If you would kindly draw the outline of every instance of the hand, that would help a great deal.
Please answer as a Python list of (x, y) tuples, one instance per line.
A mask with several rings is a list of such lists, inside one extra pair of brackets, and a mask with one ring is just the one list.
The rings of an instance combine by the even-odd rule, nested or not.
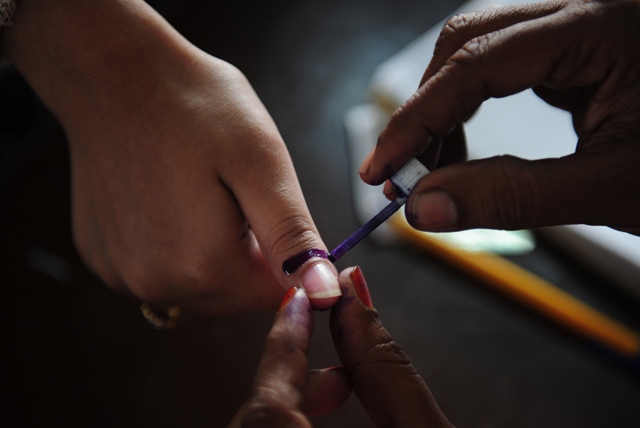
[(232, 421), (229, 427), (312, 427), (307, 416), (317, 416), (330, 413), (339, 408), (348, 398), (351, 393), (351, 388), (346, 371), (342, 367), (308, 371), (307, 355), (309, 342), (314, 326), (313, 311), (304, 290), (291, 288), (285, 296), (267, 339), (264, 351), (257, 371), (252, 394)]
[(174, 305), (214, 314), (275, 308), (286, 288), (303, 285), (317, 308), (331, 307), (339, 294), (336, 269), (322, 257), (310, 260), (293, 275), (286, 276), (281, 266), (289, 257), (311, 248), (325, 249), (306, 206), (287, 149), (273, 121), (243, 75), (231, 65), (206, 54), (189, 43), (143, 1), (133, 0), (125, 2), (69, 0), (33, 0), (20, 5), (14, 17), (14, 25), (6, 29), (4, 47), (8, 56), (63, 125), (70, 143), (74, 239), (84, 261), (110, 286), (131, 293), (157, 307)]
[[(640, 3), (636, 0), (592, 1), (568, 0), (503, 7), (454, 17), (443, 28), (432, 59), (414, 96), (395, 113), (361, 170), (362, 179), (370, 183), (380, 183), (412, 157), (420, 155), (434, 142), (444, 139), (442, 150), (449, 164), (431, 173), (415, 188), (407, 203), (407, 215), (413, 225), (424, 230), (447, 231), (478, 227), (514, 229), (561, 224), (582, 223), (609, 226), (640, 235), (640, 168), (640, 32)], [(578, 139), (576, 152), (563, 158), (529, 161), (507, 156), (460, 163), (460, 144), (463, 140), (462, 124), (487, 98), (507, 96), (531, 88), (548, 103), (571, 112)]]
[(311, 427), (307, 416), (326, 414), (337, 410), (350, 395), (352, 387), (375, 426), (396, 427), (418, 426), (434, 428), (452, 427), (438, 406), (426, 385), (406, 356), (384, 327), (372, 305), (365, 280), (359, 268), (351, 268), (342, 272), (339, 278), (343, 294), (331, 313), (331, 333), (343, 367), (307, 372), (307, 356), (309, 337), (313, 329), (313, 314), (302, 290), (290, 290), (283, 302), (267, 340), (265, 350), (259, 366), (251, 396), (233, 420), (231, 427), (276, 426)]
[(349, 376), (354, 392), (375, 425), (382, 427), (451, 427), (422, 378), (412, 365), (407, 357), (385, 328), (373, 306), (366, 283), (360, 267), (346, 269), (341, 273), (339, 279), (343, 294), (331, 313), (331, 332), (338, 355)]

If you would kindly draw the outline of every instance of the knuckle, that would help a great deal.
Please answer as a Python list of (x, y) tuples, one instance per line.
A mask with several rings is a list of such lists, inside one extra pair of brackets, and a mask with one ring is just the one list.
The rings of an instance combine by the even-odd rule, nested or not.
[(451, 56), (450, 61), (451, 62), (460, 66), (476, 66), (482, 63), (490, 50), (491, 43), (494, 37), (490, 34), (484, 34), (473, 38), (462, 45), (458, 51)]
[(469, 13), (461, 13), (453, 16), (447, 20), (440, 33), (436, 44), (436, 48), (449, 46), (451, 42), (465, 36), (468, 32), (469, 27), (476, 21), (476, 13), (471, 12)]
[(368, 354), (373, 357), (369, 362), (370, 363), (378, 364), (405, 365), (410, 365), (410, 362), (408, 358), (404, 353), (397, 342), (390, 340), (385, 342), (374, 345), (373, 347), (369, 349)]
[(365, 387), (364, 390), (370, 390), (375, 389), (374, 384), (384, 381), (375, 374), (386, 373), (403, 373), (401, 377), (405, 382), (410, 379), (418, 383), (422, 382), (421, 378), (417, 371), (399, 345), (390, 336), (384, 340), (371, 346), (365, 353), (363, 357), (350, 368), (351, 372), (371, 388)]
[(477, 104), (491, 97), (492, 93), (491, 89), (482, 72), (490, 62), (490, 54), (494, 36), (490, 34), (485, 34), (474, 38), (466, 42), (451, 55), (439, 73), (435, 77), (436, 81), (464, 84), (466, 91), (453, 91), (461, 108), (460, 109), (461, 116), (457, 120), (463, 121), (477, 108)]
[(449, 57), (459, 49), (461, 45), (465, 43), (468, 39), (473, 27), (473, 22), (477, 21), (475, 13), (465, 13), (452, 16), (445, 24), (441, 30), (435, 45), (433, 55), (433, 61), (444, 64)]
[(365, 353), (363, 358), (361, 359), (360, 364), (384, 364), (406, 366), (410, 366), (411, 364), (409, 359), (398, 344), (390, 335), (379, 320), (375, 311), (376, 329), (377, 331), (375, 335), (381, 338), (370, 346)]
[(265, 252), (271, 257), (278, 259), (284, 258), (300, 251), (318, 246), (318, 236), (315, 228), (310, 219), (305, 215), (301, 213), (296, 213), (285, 217), (273, 226), (266, 236), (266, 245)]
[(435, 47), (437, 51), (454, 51), (458, 49), (472, 38), (474, 34), (481, 32), (487, 25), (490, 22), (498, 19), (500, 15), (505, 13), (505, 8), (494, 8), (478, 11), (463, 13), (455, 15), (448, 20), (443, 27), (436, 42)]
[(371, 354), (376, 356), (375, 363), (395, 364), (409, 364), (409, 360), (395, 340), (390, 340), (390, 341), (374, 345), (369, 351)]
[(599, 14), (599, 9), (602, 7), (601, 2), (583, 1), (575, 1), (568, 3), (565, 9), (566, 13), (569, 15), (570, 19), (578, 20), (583, 19), (592, 20), (589, 18), (596, 18)]
[[(407, 117), (414, 113), (413, 119), (417, 120), (426, 135), (433, 137), (438, 137), (446, 135), (455, 127), (455, 118), (447, 116), (437, 118), (426, 109), (421, 108), (425, 101), (428, 97), (427, 92), (434, 86), (443, 82), (447, 74), (446, 69), (443, 73), (439, 73), (431, 80), (429, 84), (421, 87), (405, 102), (403, 106), (397, 109), (392, 116), (387, 129), (395, 128), (401, 135), (406, 126)], [(414, 157), (420, 155), (429, 147), (430, 141), (427, 137), (413, 142), (409, 147), (405, 146), (403, 155), (410, 157)]]
[[(473, 70), (473, 64), (455, 60), (450, 60), (443, 68), (440, 73), (433, 78), (433, 85), (439, 84), (451, 88), (447, 92), (450, 104), (457, 106), (448, 113), (449, 115), (438, 130), (437, 136), (446, 136), (454, 129), (456, 125), (462, 123), (474, 114), (481, 103), (490, 97), (490, 91), (486, 84), (478, 73)], [(431, 119), (424, 117), (425, 122)], [(464, 85), (464, 89), (460, 88)]]

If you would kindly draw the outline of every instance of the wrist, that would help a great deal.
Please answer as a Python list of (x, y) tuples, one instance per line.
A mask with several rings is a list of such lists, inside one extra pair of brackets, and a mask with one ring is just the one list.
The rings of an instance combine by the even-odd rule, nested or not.
[(148, 100), (164, 86), (171, 73), (177, 74), (176, 64), (190, 63), (198, 51), (142, 0), (117, 1), (103, 0), (88, 2), (84, 0), (32, 0), (22, 3), (14, 15), (14, 26), (5, 29), (3, 44), (7, 57), (23, 75), (48, 108), (66, 125), (67, 119), (82, 121), (84, 115), (99, 113), (101, 109), (114, 109), (113, 103), (125, 103), (132, 100)]

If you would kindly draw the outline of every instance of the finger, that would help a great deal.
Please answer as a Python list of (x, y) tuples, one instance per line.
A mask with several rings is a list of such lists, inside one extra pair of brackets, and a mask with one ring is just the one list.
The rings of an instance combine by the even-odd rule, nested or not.
[(331, 311), (331, 333), (339, 356), (344, 366), (349, 372), (354, 391), (376, 426), (395, 427), (414, 426), (447, 427), (451, 426), (440, 410), (429, 390), (406, 356), (381, 323), (376, 310), (373, 307), (366, 283), (359, 268), (351, 268), (340, 273), (340, 283), (343, 290), (343, 295)]
[[(395, 112), (386, 128), (381, 134), (377, 145), (361, 171), (362, 179), (372, 184), (380, 182), (402, 166), (406, 161), (422, 152), (434, 137), (446, 135), (459, 124), (464, 122), (487, 98), (511, 95), (536, 85), (543, 81), (553, 86), (576, 86), (593, 84), (606, 76), (610, 69), (610, 63), (591, 34), (595, 31), (589, 28), (593, 23), (593, 16), (580, 11), (564, 9), (557, 13), (514, 25), (471, 39), (455, 52), (439, 70), (399, 109)], [(589, 123), (585, 133), (598, 124)]]
[[(418, 158), (431, 171), (442, 166), (453, 163), (465, 161), (467, 157), (466, 139), (463, 125), (457, 127), (448, 135), (442, 139), (443, 141), (436, 144), (432, 143), (429, 148)], [(384, 182), (383, 192), (386, 198), (391, 201), (395, 200), (398, 196), (395, 187), (390, 180)]]
[[(266, 344), (256, 377), (256, 386), (268, 386), (283, 394), (293, 393), (290, 403), (299, 404), (307, 384), (307, 355), (310, 339), (314, 325), (313, 313), (306, 293), (301, 289), (291, 288), (284, 297), (272, 328), (266, 339)], [(274, 379), (275, 374), (278, 378)]]
[(308, 383), (306, 401), (302, 408), (305, 414), (310, 417), (325, 415), (334, 412), (344, 404), (351, 394), (352, 389), (347, 371), (342, 367), (332, 367), (319, 370), (310, 370), (308, 378)]
[[(442, 139), (437, 139), (429, 145), (428, 149), (417, 158), (420, 162), (430, 170), (434, 170), (439, 164), (440, 160), (442, 145)], [(390, 200), (394, 200), (398, 197), (397, 190), (390, 180), (387, 180), (384, 185), (383, 190), (384, 195)]]
[(437, 167), (441, 155), (443, 139), (441, 138), (437, 138), (432, 141), (427, 149), (416, 158), (431, 171)]
[(455, 15), (446, 22), (441, 31), (435, 47), (433, 56), (422, 78), (419, 86), (421, 86), (442, 68), (452, 55), (471, 39), (486, 34), (523, 22), (548, 15), (561, 9), (563, 3), (555, 1), (547, 1), (545, 2), (497, 7)]
[(533, 87), (532, 88), (536, 94), (547, 103), (553, 106), (564, 110), (570, 112), (575, 116), (582, 116), (576, 109), (582, 105), (585, 105), (584, 100), (588, 99), (588, 88), (579, 87), (565, 88), (552, 88), (543, 84)]
[[(640, 175), (633, 166), (633, 157), (612, 145), (604, 149), (608, 153), (582, 152), (558, 159), (529, 161), (509, 156), (505, 156), (456, 164), (434, 171), (417, 185), (407, 203), (407, 219), (417, 229), (436, 231), (448, 231), (472, 228), (521, 229), (553, 225), (583, 223), (624, 228), (634, 224), (632, 209), (640, 209), (636, 188)], [(625, 201), (622, 207), (619, 201)]]
[(300, 409), (306, 396), (308, 370), (307, 355), (310, 337), (313, 329), (313, 310), (305, 293), (302, 289), (291, 288), (285, 296), (272, 328), (267, 337), (262, 357), (258, 367), (252, 395), (235, 420), (245, 426), (311, 426)]
[[(436, 43), (433, 56), (418, 86), (421, 87), (445, 65), (451, 56), (470, 40), (481, 35), (488, 34), (521, 22), (548, 15), (560, 8), (560, 3), (552, 2), (543, 2), (533, 4), (513, 5), (460, 14), (454, 16), (445, 24)], [(395, 162), (391, 159), (385, 172), (389, 174), (394, 172), (411, 158), (417, 156), (429, 146), (432, 136), (426, 132), (422, 135), (416, 133), (413, 147), (403, 148), (407, 152)], [(377, 184), (380, 180), (371, 181), (370, 175), (378, 171), (370, 169), (374, 157), (373, 153), (364, 161), (360, 171), (363, 179), (372, 184)], [(405, 108), (413, 100), (409, 100), (406, 104), (397, 111), (393, 117), (407, 115)], [(378, 143), (383, 144), (388, 139), (384, 130)], [(387, 155), (378, 153), (377, 157)], [(418, 131), (427, 131), (418, 129)]]
[[(251, 117), (255, 117), (256, 112), (263, 112), (263, 123), (257, 131), (255, 124), (243, 124), (249, 131), (245, 142), (238, 142), (246, 146), (246, 150), (241, 150), (238, 158), (224, 165), (223, 179), (236, 197), (260, 245), (261, 249), (275, 276), (286, 289), (292, 286), (304, 288), (315, 309), (326, 309), (334, 304), (340, 294), (336, 269), (326, 258), (327, 250), (319, 235), (307, 207), (287, 150), (272, 121), (256, 97), (251, 108)], [(283, 262), (295, 257), (296, 267), (289, 275), (283, 271)]]
[(467, 160), (468, 153), (467, 152), (466, 138), (463, 124), (459, 125), (449, 134), (443, 138), (443, 140), (437, 167), (439, 167)]

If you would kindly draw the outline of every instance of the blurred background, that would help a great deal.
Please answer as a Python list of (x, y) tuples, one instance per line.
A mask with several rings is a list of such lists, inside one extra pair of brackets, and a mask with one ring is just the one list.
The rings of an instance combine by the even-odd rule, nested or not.
[[(119, 426), (194, 427), (225, 426), (248, 395), (265, 336), (274, 314), (252, 314), (222, 319), (205, 319), (186, 313), (184, 324), (171, 331), (155, 331), (140, 314), (139, 303), (111, 292), (81, 264), (71, 242), (68, 156), (64, 133), (13, 70), (4, 63), (0, 77), (0, 157), (1, 243), (0, 247), (1, 387), (3, 397), (0, 426)], [(455, 425), (462, 427), (569, 427), (636, 426), (640, 418), (640, 384), (637, 369), (552, 323), (439, 259), (409, 246), (383, 246), (366, 239), (339, 262), (339, 268), (357, 264), (362, 267), (381, 318), (427, 382), (444, 412)], [(312, 214), (328, 248), (333, 248), (358, 227), (350, 184), (353, 176), (343, 118), (350, 107), (369, 101), (367, 90), (374, 68), (457, 9), (462, 2), (449, 0), (252, 1), (214, 2), (187, 0), (157, 2), (153, 5), (188, 39), (209, 53), (233, 63), (245, 73), (276, 122), (287, 143)], [(531, 254), (507, 258), (634, 329), (640, 330), (639, 301), (541, 238)], [(328, 313), (318, 313), (309, 359), (313, 368), (339, 364), (328, 330)], [(354, 396), (338, 413), (313, 420), (315, 427), (371, 426)]]

